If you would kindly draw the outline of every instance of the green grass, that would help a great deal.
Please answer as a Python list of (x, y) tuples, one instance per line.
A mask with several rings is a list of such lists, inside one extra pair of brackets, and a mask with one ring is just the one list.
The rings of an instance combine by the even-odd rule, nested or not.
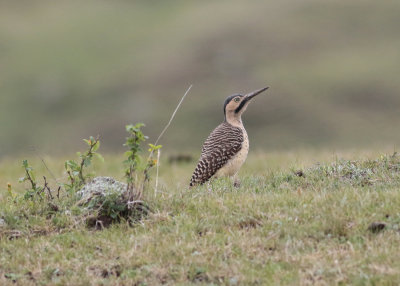
[[(253, 152), (241, 172), (241, 188), (233, 188), (228, 180), (217, 180), (206, 186), (187, 189), (187, 183), (194, 164), (171, 165), (162, 161), (160, 178), (161, 186), (156, 198), (152, 189), (145, 197), (155, 212), (133, 227), (122, 222), (102, 231), (94, 231), (76, 223), (74, 216), (63, 213), (50, 214), (39, 202), (35, 205), (22, 201), (15, 204), (9, 201), (5, 188), (7, 181), (11, 182), (15, 193), (23, 193), (23, 187), (14, 183), (24, 170), (14, 160), (0, 163), (0, 215), (8, 224), (0, 230), (0, 284), (35, 285), (192, 285), (312, 285), (398, 285), (400, 281), (400, 211), (400, 158), (381, 155), (375, 152), (352, 152), (340, 153), (300, 151), (296, 152), (269, 153)], [(111, 175), (121, 180), (122, 174), (121, 157), (108, 155), (104, 164), (96, 163), (97, 175)], [(49, 166), (62, 182), (62, 159), (46, 158)], [(381, 233), (373, 233), (367, 230), (371, 222), (384, 222), (386, 227)], [(38, 160), (32, 160), (31, 164), (37, 167), (37, 173), (47, 173)], [(299, 177), (295, 173), (302, 169), (304, 176)]]

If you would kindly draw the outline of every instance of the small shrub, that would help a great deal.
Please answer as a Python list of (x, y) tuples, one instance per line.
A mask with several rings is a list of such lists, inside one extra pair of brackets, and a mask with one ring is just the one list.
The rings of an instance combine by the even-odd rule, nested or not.
[(22, 165), (25, 171), (25, 176), (20, 178), (18, 182), (29, 182), (31, 186), (30, 188), (25, 191), (24, 198), (27, 199), (34, 199), (38, 197), (38, 198), (42, 199), (42, 193), (44, 188), (39, 186), (38, 185), (35, 178), (35, 174), (32, 166), (30, 166), (27, 160), (23, 160), (23, 161)]
[(129, 135), (126, 139), (124, 146), (128, 147), (129, 150), (125, 152), (126, 159), (124, 163), (126, 167), (125, 172), (125, 176), (127, 184), (127, 190), (130, 195), (132, 200), (135, 199), (140, 199), (146, 184), (150, 179), (149, 172), (152, 167), (157, 163), (153, 158), (154, 151), (159, 150), (163, 146), (157, 145), (149, 144), (149, 156), (144, 167), (141, 167), (141, 163), (144, 159), (138, 154), (141, 150), (140, 145), (143, 141), (144, 143), (148, 137), (144, 135), (141, 129), (145, 124), (139, 123), (135, 125), (127, 125), (126, 130)]
[(82, 154), (82, 153), (78, 152), (77, 154), (80, 159), (79, 163), (73, 160), (67, 160), (64, 165), (64, 167), (68, 175), (69, 179), (69, 184), (65, 184), (64, 187), (68, 190), (77, 190), (91, 178), (95, 175), (90, 173), (84, 175), (84, 169), (88, 167), (92, 164), (92, 160), (95, 156), (102, 161), (104, 161), (103, 157), (99, 153), (95, 152), (100, 148), (100, 143), (99, 138), (95, 138), (91, 136), (89, 139), (84, 139), (84, 142), (88, 145), (88, 150)]

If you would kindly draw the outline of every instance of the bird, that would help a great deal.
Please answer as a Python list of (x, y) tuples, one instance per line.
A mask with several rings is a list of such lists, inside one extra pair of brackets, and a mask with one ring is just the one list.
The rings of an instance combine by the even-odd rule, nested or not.
[[(204, 143), (202, 149), (200, 158), (191, 178), (190, 183), (190, 187), (197, 185), (201, 185), (208, 181), (213, 177), (226, 177), (235, 178), (239, 170), (247, 157), (249, 149), (249, 142), (247, 133), (243, 125), (241, 117), (252, 99), (257, 95), (270, 88), (265, 86), (264, 88), (251, 92), (245, 95), (239, 94), (232, 95), (226, 98), (223, 109), (224, 113), (224, 121), (212, 131)], [(234, 185), (239, 185), (236, 181)]]

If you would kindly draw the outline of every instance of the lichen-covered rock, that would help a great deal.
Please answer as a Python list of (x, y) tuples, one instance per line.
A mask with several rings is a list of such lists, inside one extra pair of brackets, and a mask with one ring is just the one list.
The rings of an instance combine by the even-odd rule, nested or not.
[(83, 186), (77, 193), (79, 200), (77, 205), (83, 209), (87, 217), (87, 225), (95, 227), (105, 227), (116, 221), (118, 221), (122, 218), (130, 222), (138, 221), (150, 211), (146, 203), (138, 199), (138, 195), (134, 189), (130, 193), (127, 189), (127, 184), (117, 181), (111, 177), (97, 177)]
[(84, 186), (81, 190), (77, 192), (77, 195), (82, 198), (90, 197), (94, 194), (99, 195), (106, 195), (111, 194), (120, 193), (121, 195), (125, 193), (127, 189), (127, 184), (122, 182), (116, 181), (114, 178), (110, 177), (96, 177), (90, 182), (85, 185)]

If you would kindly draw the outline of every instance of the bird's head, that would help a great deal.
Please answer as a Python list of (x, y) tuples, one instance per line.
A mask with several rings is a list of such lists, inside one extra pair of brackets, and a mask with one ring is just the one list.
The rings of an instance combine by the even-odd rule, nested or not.
[(229, 96), (225, 101), (224, 105), (224, 109), (225, 121), (232, 124), (234, 122), (240, 122), (240, 119), (242, 114), (246, 109), (250, 101), (257, 95), (268, 89), (270, 87), (266, 87), (252, 92), (245, 95), (238, 94)]

